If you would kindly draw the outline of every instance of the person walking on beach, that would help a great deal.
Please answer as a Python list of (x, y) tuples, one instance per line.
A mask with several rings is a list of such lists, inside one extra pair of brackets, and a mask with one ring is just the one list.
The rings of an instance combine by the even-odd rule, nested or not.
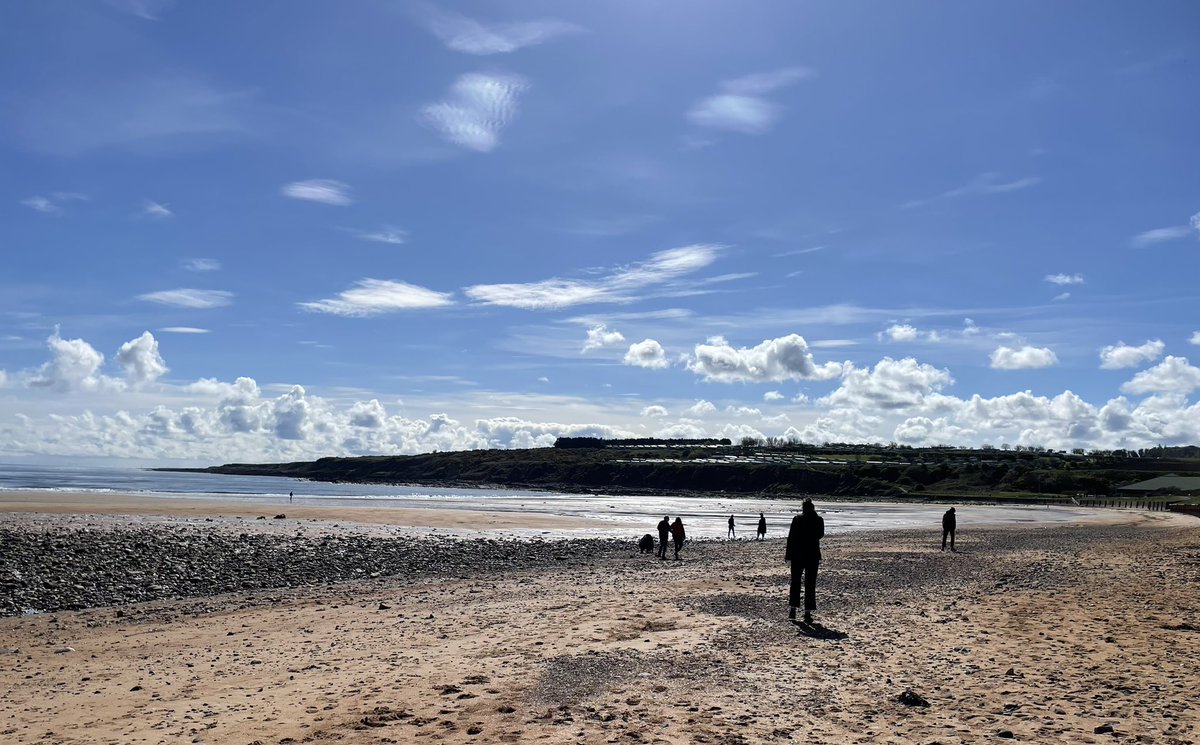
[(812, 624), (812, 612), (816, 610), (815, 592), (817, 571), (821, 560), (820, 541), (824, 535), (824, 521), (817, 513), (811, 499), (804, 498), (801, 514), (794, 517), (789, 531), (784, 561), (791, 562), (791, 575), (788, 618), (793, 621), (796, 617), (796, 608), (803, 603), (805, 624)]
[(671, 531), (671, 526), (669, 516), (665, 516), (657, 526), (659, 541), (659, 545), (657, 555), (660, 558), (665, 559), (668, 545), (668, 541)]
[(956, 528), (956, 515), (955, 508), (951, 507), (943, 514), (942, 521), (943, 536), (942, 537), (942, 551), (945, 551), (946, 547), (947, 537), (949, 537), (950, 549), (953, 553), (956, 551), (954, 543)]
[(685, 541), (686, 537), (684, 526), (680, 517), (678, 515), (670, 527), (670, 531), (673, 539), (674, 557), (678, 561), (680, 558), (679, 553)]
[(290, 491), (289, 494), (289, 502), (292, 502), (293, 500), (293, 492)]
[(766, 531), (766, 521), (764, 513), (760, 512), (757, 528), (757, 539), (762, 541), (765, 537)]
[(736, 539), (735, 521), (735, 517), (731, 514), (728, 519), (728, 533), (727, 537), (730, 538)]

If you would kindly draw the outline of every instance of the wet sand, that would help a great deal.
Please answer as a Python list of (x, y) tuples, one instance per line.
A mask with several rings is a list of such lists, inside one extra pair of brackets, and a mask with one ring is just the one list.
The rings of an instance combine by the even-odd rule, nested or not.
[[(500, 574), (469, 571), (453, 577), (405, 576), (0, 620), (0, 740), (17, 743), (381, 743), (385, 742), (950, 743), (998, 742), (1103, 743), (1118, 739), (1172, 745), (1197, 742), (1200, 732), (1200, 524), (1194, 518), (1130, 513), (1122, 524), (1010, 529), (961, 527), (958, 553), (940, 552), (937, 532), (892, 531), (830, 536), (826, 541), (816, 627), (796, 626), (785, 621), (787, 572), (781, 540), (698, 543), (685, 549), (683, 561), (663, 561), (628, 550), (606, 551)], [(907, 688), (927, 699), (929, 707), (908, 707), (896, 699)]]

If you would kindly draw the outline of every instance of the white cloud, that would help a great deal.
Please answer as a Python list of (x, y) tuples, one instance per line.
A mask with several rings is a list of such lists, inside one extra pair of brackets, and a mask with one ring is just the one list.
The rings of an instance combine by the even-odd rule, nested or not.
[(1142, 363), (1152, 361), (1161, 356), (1165, 348), (1165, 343), (1160, 340), (1150, 340), (1139, 346), (1133, 346), (1127, 345), (1122, 342), (1104, 347), (1099, 353), (1101, 369), (1117, 369), (1137, 367)]
[(704, 416), (717, 412), (717, 407), (709, 401), (701, 399), (686, 410), (686, 413), (692, 416)]
[(206, 309), (227, 306), (232, 303), (233, 294), (227, 291), (184, 288), (179, 289), (159, 291), (136, 296), (140, 300), (178, 307), (197, 309)]
[(284, 196), (295, 199), (316, 202), (336, 206), (346, 206), (353, 203), (349, 185), (336, 180), (324, 179), (312, 179), (285, 184), (280, 191)]
[(910, 357), (898, 361), (886, 356), (871, 369), (850, 366), (845, 372), (840, 386), (827, 396), (817, 401), (820, 405), (838, 409), (855, 409), (863, 411), (908, 409), (924, 405), (929, 398), (955, 382), (948, 370), (936, 368)]
[(1009, 193), (1025, 189), (1037, 185), (1042, 180), (1038, 177), (1025, 177), (1009, 181), (1003, 181), (997, 173), (990, 172), (980, 174), (966, 184), (946, 191), (934, 197), (910, 201), (901, 206), (905, 208), (911, 208), (923, 206), (942, 200), (959, 198), (969, 196), (977, 196)]
[(942, 342), (942, 334), (935, 330), (923, 331), (908, 323), (898, 323), (892, 325), (876, 336), (882, 341), (897, 342), (909, 342), (922, 340), (933, 343)]
[(767, 402), (772, 402), (782, 400), (786, 397), (781, 392), (772, 390), (774, 391), (768, 391), (763, 394), (763, 400)]
[(725, 412), (737, 417), (743, 417), (748, 416), (757, 418), (762, 416), (761, 410), (755, 407), (743, 406), (736, 406), (730, 405), (726, 407)]
[(599, 324), (588, 329), (586, 340), (580, 352), (586, 352), (623, 343), (626, 339), (621, 333), (615, 330), (610, 330), (603, 324)]
[(649, 338), (630, 345), (623, 359), (624, 364), (640, 367), (655, 369), (664, 369), (670, 365), (663, 347), (658, 341)]
[(962, 332), (964, 336), (972, 336), (980, 334), (980, 329), (972, 318), (965, 318), (963, 322), (963, 328)]
[(1045, 276), (1045, 281), (1051, 283), (1061, 286), (1083, 284), (1085, 280), (1082, 274), (1068, 274), (1061, 273)]
[(1017, 348), (1001, 345), (990, 354), (990, 366), (994, 369), (1011, 370), (1044, 368), (1058, 363), (1057, 357), (1051, 349), (1035, 347), (1027, 345)]
[(1200, 345), (1200, 331), (1195, 331), (1189, 339), (1189, 343), (1196, 345)]
[(728, 130), (746, 134), (761, 134), (770, 130), (780, 116), (781, 108), (778, 104), (765, 98), (766, 94), (814, 75), (812, 70), (800, 67), (792, 67), (769, 72), (750, 75), (722, 83), (718, 94), (703, 99), (696, 103), (686, 116), (693, 125), (714, 129)]
[(1192, 229), (1198, 233), (1200, 233), (1200, 212), (1197, 212), (1190, 217), (1189, 224)]
[(707, 343), (695, 345), (694, 352), (688, 363), (688, 369), (709, 381), (726, 382), (777, 382), (806, 379), (828, 380), (839, 376), (843, 369), (841, 364), (831, 362), (819, 366), (814, 363), (813, 357), (804, 338), (795, 333), (775, 339), (765, 340), (753, 348), (734, 348), (722, 337), (711, 337)]
[(454, 84), (445, 100), (426, 106), (422, 111), (424, 120), (441, 133), (442, 137), (453, 144), (480, 152), (489, 152), (499, 144), (499, 131), (516, 116), (518, 95), (528, 88), (527, 82), (519, 76), (473, 73), (460, 76)]
[(473, 55), (487, 55), (509, 53), (564, 36), (583, 32), (583, 28), (568, 22), (550, 19), (486, 24), (459, 14), (430, 10), (425, 20), (427, 28), (450, 49)]
[(52, 353), (52, 359), (43, 365), (29, 378), (28, 383), (31, 387), (52, 389), (57, 391), (96, 390), (107, 386), (109, 381), (100, 371), (105, 356), (82, 339), (62, 339), (57, 330), (46, 341)]
[(169, 370), (159, 352), (158, 342), (150, 332), (146, 331), (139, 337), (121, 345), (116, 356), (117, 361), (125, 371), (127, 381), (134, 387), (140, 387), (155, 382)]
[(215, 259), (203, 258), (192, 258), (184, 261), (183, 266), (186, 270), (194, 272), (201, 272), (216, 271), (221, 269), (221, 263)]
[(162, 219), (170, 217), (174, 214), (166, 205), (150, 200), (145, 200), (143, 203), (141, 213), (142, 216), (156, 219)]
[(175, 0), (106, 0), (108, 5), (120, 11), (142, 19), (154, 21), (159, 20), (160, 14), (173, 4)]
[(1071, 292), (1063, 292), (1056, 295), (1051, 300), (1057, 302), (1068, 300), (1071, 296)]
[(468, 297), (486, 304), (537, 310), (553, 310), (586, 303), (613, 303), (628, 302), (645, 295), (633, 291), (655, 285), (673, 282), (712, 263), (717, 255), (717, 246), (698, 244), (656, 252), (645, 262), (609, 270), (607, 274), (591, 280), (582, 280), (555, 278), (528, 283), (474, 285), (463, 289)]
[(335, 298), (299, 303), (299, 307), (309, 311), (352, 317), (361, 317), (396, 311), (440, 307), (453, 304), (452, 294), (439, 292), (400, 281), (369, 279), (359, 280), (354, 288), (340, 293)]
[(181, 326), (173, 326), (169, 327), (162, 327), (159, 332), (181, 334), (205, 334), (210, 333), (209, 329), (195, 327)]
[(41, 196), (33, 196), (20, 201), (21, 204), (39, 212), (50, 214), (58, 213), (62, 211), (60, 207), (49, 199)]
[(1135, 236), (1131, 240), (1131, 246), (1138, 248), (1145, 248), (1158, 243), (1167, 242), (1184, 238), (1191, 232), (1187, 226), (1171, 226), (1162, 228), (1148, 230)]
[(1138, 395), (1152, 393), (1185, 395), (1200, 387), (1200, 369), (1190, 365), (1186, 357), (1167, 356), (1163, 361), (1154, 367), (1139, 372), (1132, 379), (1121, 386), (1122, 392)]
[(407, 234), (404, 230), (391, 226), (384, 226), (378, 230), (358, 233), (359, 238), (370, 241), (396, 245), (404, 244), (407, 239)]
[(669, 411), (664, 407), (660, 405), (651, 405), (643, 408), (640, 415), (643, 417), (654, 418), (661, 418), (669, 416)]

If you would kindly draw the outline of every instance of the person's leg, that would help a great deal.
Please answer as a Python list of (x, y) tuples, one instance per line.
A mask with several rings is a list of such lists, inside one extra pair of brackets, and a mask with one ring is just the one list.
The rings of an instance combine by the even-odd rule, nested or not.
[(947, 538), (949, 531), (945, 529), (943, 530), (942, 545), (942, 551), (944, 551), (946, 547)]
[(803, 599), (803, 565), (797, 560), (793, 560), (791, 566), (789, 593), (789, 611), (788, 618), (794, 620), (796, 617), (796, 610), (802, 605)]
[(955, 535), (956, 529), (951, 529), (949, 532), (950, 543), (950, 547), (952, 552), (956, 551), (954, 544), (955, 539)]
[(804, 583), (805, 621), (810, 624), (812, 620), (811, 613), (816, 610), (816, 605), (815, 592), (818, 564), (815, 561), (804, 568)]

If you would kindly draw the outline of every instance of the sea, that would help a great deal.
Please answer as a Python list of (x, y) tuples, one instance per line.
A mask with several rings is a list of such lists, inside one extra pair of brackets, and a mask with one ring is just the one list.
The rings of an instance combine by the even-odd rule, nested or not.
[[(290, 478), (159, 471), (134, 468), (50, 466), (0, 462), (0, 491), (93, 492), (100, 502), (105, 494), (127, 494), (166, 500), (206, 499), (283, 510), (292, 492), (295, 504), (346, 508), (414, 508), (479, 510), (517, 515), (582, 518), (588, 527), (562, 529), (437, 530), (438, 535), (454, 534), (467, 536), (493, 533), (507, 537), (634, 537), (653, 532), (663, 515), (681, 516), (691, 538), (727, 538), (728, 516), (734, 515), (738, 538), (753, 538), (760, 512), (768, 519), (768, 537), (782, 537), (800, 506), (800, 501), (750, 497), (641, 496), (542, 492), (530, 490), (483, 489), (317, 482)], [(949, 504), (816, 500), (819, 512), (824, 516), (827, 533), (906, 528), (927, 528), (940, 539), (940, 517)], [(957, 507), (960, 532), (974, 525), (1044, 525), (1097, 520), (1097, 511), (1074, 506), (1007, 506), (973, 505)], [(418, 533), (434, 529), (412, 528)]]

